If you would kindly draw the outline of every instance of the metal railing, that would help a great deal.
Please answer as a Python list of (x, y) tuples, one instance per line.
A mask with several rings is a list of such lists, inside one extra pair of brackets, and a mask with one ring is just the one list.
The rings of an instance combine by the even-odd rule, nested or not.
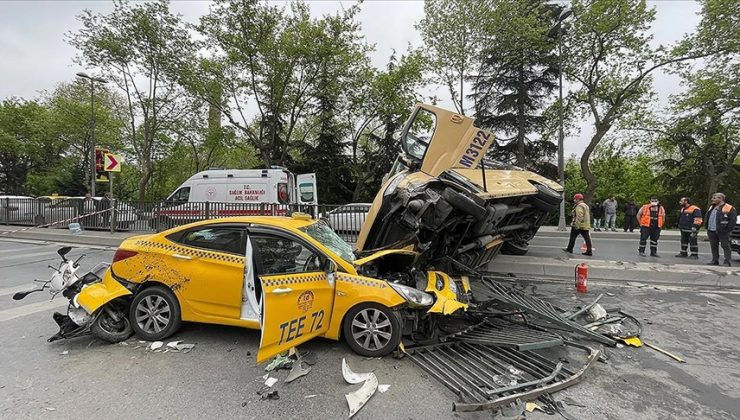
[(370, 206), (364, 205), (313, 205), (254, 203), (194, 202), (142, 202), (118, 200), (74, 198), (15, 198), (1, 197), (0, 202), (0, 223), (7, 225), (34, 226), (41, 228), (58, 228), (67, 229), (70, 223), (79, 223), (83, 229), (96, 230), (158, 232), (189, 223), (220, 218), (246, 216), (287, 216), (295, 212), (302, 212), (324, 220), (347, 242), (355, 243)]

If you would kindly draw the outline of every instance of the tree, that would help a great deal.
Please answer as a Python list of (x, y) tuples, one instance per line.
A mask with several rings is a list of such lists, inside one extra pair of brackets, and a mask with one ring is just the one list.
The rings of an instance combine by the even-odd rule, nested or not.
[(168, 135), (173, 123), (184, 119), (193, 111), (191, 102), (172, 75), (182, 57), (188, 57), (193, 46), (190, 40), (190, 35), (179, 16), (172, 14), (166, 1), (129, 4), (120, 0), (115, 0), (113, 11), (106, 15), (94, 14), (88, 10), (78, 17), (82, 24), (82, 29), (75, 33), (68, 33), (68, 42), (79, 50), (76, 62), (87, 67), (100, 68), (106, 77), (113, 81), (125, 97), (127, 116), (127, 140), (138, 163), (141, 175), (138, 185), (138, 196), (142, 201), (146, 196), (146, 189), (153, 175), (155, 159), (165, 155), (170, 142)]
[(425, 16), (416, 26), (424, 40), (424, 49), (428, 57), (431, 67), (439, 82), (446, 86), (457, 112), (464, 115), (466, 111), (465, 100), (465, 81), (477, 67), (479, 54), (484, 42), (482, 31), (487, 25), (486, 20), (490, 10), (494, 8), (497, 2), (486, 0), (427, 0), (424, 6)]
[(26, 182), (34, 172), (43, 172), (58, 162), (60, 154), (64, 147), (63, 143), (53, 136), (49, 127), (49, 115), (47, 109), (41, 104), (35, 101), (25, 101), (17, 99), (8, 99), (0, 103), (0, 189), (6, 194), (28, 194)]
[[(49, 113), (49, 128), (54, 136), (64, 145), (63, 162), (48, 175), (57, 180), (52, 184), (57, 186), (55, 191), (68, 195), (82, 196), (90, 189), (89, 180), (91, 168), (90, 158), (93, 146), (120, 152), (125, 148), (122, 142), (125, 126), (122, 98), (116, 96), (105, 89), (97, 89), (92, 99), (88, 81), (78, 79), (71, 83), (62, 83), (53, 91), (44, 95), (43, 102)], [(95, 145), (92, 140), (92, 131), (91, 100), (95, 100)]]
[(495, 3), (488, 22), (485, 47), (482, 52), (479, 73), (474, 78), (475, 116), (477, 125), (500, 135), (488, 155), (497, 160), (504, 161), (541, 172), (556, 172), (555, 168), (546, 163), (558, 149), (547, 137), (532, 138), (533, 133), (542, 133), (546, 118), (544, 110), (551, 94), (558, 85), (557, 80), (560, 71), (556, 52), (557, 42), (548, 34), (562, 8), (550, 5), (543, 0), (503, 0)]
[[(652, 97), (651, 83), (654, 72), (672, 65), (716, 54), (726, 47), (703, 41), (700, 37), (686, 39), (670, 49), (662, 46), (656, 48), (649, 46), (652, 38), (647, 32), (655, 17), (655, 10), (647, 8), (645, 0), (573, 0), (571, 6), (576, 17), (565, 37), (564, 73), (575, 83), (574, 99), (581, 104), (583, 116), (589, 115), (593, 122), (593, 134), (580, 159), (581, 169), (587, 184), (584, 194), (588, 200), (592, 197), (598, 186), (599, 181), (590, 167), (590, 159), (599, 144), (615, 125), (628, 117), (643, 113)], [(704, 22), (713, 28), (725, 28), (718, 22)]]

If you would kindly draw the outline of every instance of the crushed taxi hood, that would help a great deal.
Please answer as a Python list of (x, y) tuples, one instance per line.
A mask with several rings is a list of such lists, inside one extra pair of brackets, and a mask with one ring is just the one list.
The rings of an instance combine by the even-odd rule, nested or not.
[(389, 255), (393, 255), (406, 256), (409, 258), (416, 259), (420, 253), (412, 250), (400, 249), (389, 249), (387, 250), (382, 250), (356, 260), (353, 263), (354, 265), (359, 267), (369, 262), (378, 260)]

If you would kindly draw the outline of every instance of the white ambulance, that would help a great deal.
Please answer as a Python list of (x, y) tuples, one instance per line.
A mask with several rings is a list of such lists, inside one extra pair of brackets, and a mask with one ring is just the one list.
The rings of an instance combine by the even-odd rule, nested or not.
[(151, 227), (161, 231), (177, 225), (194, 221), (221, 217), (255, 215), (286, 215), (291, 211), (299, 210), (310, 212), (318, 205), (315, 173), (295, 175), (283, 167), (273, 167), (269, 169), (212, 169), (200, 172), (190, 177), (167, 198), (162, 206), (152, 213)]

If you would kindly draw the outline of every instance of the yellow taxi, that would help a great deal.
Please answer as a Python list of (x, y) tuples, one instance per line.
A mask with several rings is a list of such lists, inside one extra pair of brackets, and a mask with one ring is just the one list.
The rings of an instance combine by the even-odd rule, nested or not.
[(211, 220), (189, 224), (156, 234), (132, 237), (124, 241), (116, 252), (111, 266), (101, 283), (84, 289), (77, 300), (91, 314), (115, 298), (130, 298), (129, 320), (135, 332), (145, 340), (161, 340), (176, 332), (183, 321), (228, 325), (262, 330), (257, 362), (261, 362), (318, 336), (337, 340), (343, 337), (354, 351), (365, 356), (375, 357), (387, 354), (396, 348), (404, 335), (424, 336), (433, 334), (437, 318), (466, 310), (470, 289), (466, 278), (454, 279), (442, 272), (422, 272), (413, 268), (417, 253), (409, 250), (387, 249), (357, 260), (351, 248), (325, 222), (311, 219), (308, 215), (296, 214), (291, 217), (240, 217)]

